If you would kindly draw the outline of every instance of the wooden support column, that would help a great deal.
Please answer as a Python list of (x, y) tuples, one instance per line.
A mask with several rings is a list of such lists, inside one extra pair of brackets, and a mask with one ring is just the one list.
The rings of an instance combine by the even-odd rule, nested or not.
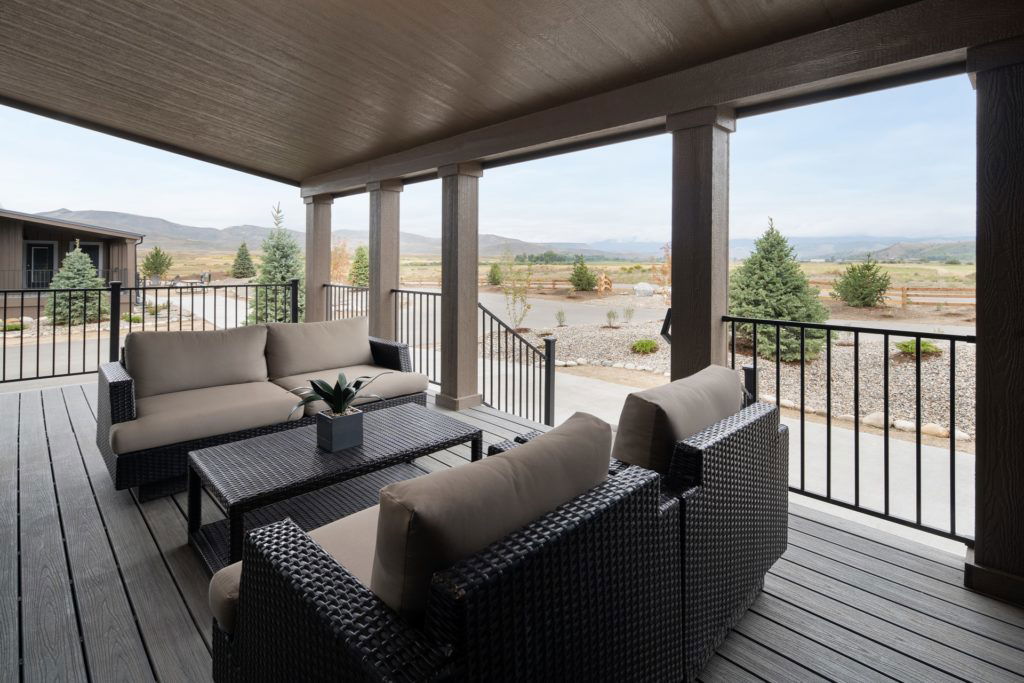
[(442, 180), (442, 277), (441, 328), (441, 391), (436, 400), (439, 406), (455, 410), (470, 408), (482, 402), (477, 383), (478, 231), (478, 184), (483, 172), (479, 163), (461, 163), (440, 167), (437, 174)]
[(334, 198), (330, 195), (317, 195), (304, 198), (306, 206), (305, 290), (305, 322), (323, 321), (326, 317), (326, 295), (324, 286), (330, 282), (331, 257), (331, 208)]
[(395, 339), (396, 332), (395, 323), (394, 295), (391, 290), (399, 288), (400, 197), (404, 185), (400, 179), (368, 183), (369, 203), (369, 325), (370, 335), (386, 339)]
[(728, 307), (728, 228), (729, 134), (735, 130), (734, 112), (713, 106), (668, 116), (665, 125), (673, 135), (672, 192), (672, 324), (671, 379), (675, 380), (688, 376), (712, 364), (726, 365), (726, 328), (721, 319)]
[(1024, 354), (1020, 345), (1024, 335), (1024, 318), (1020, 314), (1024, 296), (1024, 122), (1024, 37), (968, 50), (968, 70), (974, 73), (977, 95), (977, 287), (978, 291), (976, 377), (976, 546), (968, 553), (964, 582), (970, 588), (1024, 605), (1024, 427), (1017, 400), (1024, 385)]

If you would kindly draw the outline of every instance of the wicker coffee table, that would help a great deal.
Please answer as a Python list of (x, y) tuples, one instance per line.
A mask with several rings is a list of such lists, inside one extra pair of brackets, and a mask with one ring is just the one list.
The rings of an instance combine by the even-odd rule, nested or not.
[[(388, 484), (421, 475), (426, 471), (410, 463), (413, 459), (469, 441), (474, 461), (482, 456), (482, 430), (415, 404), (407, 404), (364, 414), (364, 444), (331, 454), (316, 447), (315, 425), (275, 433), (191, 452), (189, 456), (188, 538), (211, 573), (240, 559), (244, 532), (288, 516), (306, 531), (376, 504), (380, 488)], [(226, 519), (201, 525), (202, 488), (224, 508)]]

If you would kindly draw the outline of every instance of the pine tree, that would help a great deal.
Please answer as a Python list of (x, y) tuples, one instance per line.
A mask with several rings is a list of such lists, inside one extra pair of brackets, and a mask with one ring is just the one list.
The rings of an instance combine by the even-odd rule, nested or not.
[(884, 272), (878, 264), (869, 256), (864, 263), (848, 265), (844, 272), (836, 282), (833, 289), (832, 296), (853, 307), (873, 307), (884, 303), (887, 291), (891, 283), (890, 275)]
[[(795, 258), (793, 248), (769, 219), (769, 228), (755, 243), (755, 250), (730, 277), (730, 314), (742, 317), (808, 322), (824, 322), (828, 316), (828, 310), (819, 300), (819, 291), (811, 286)], [(782, 360), (791, 361), (800, 359), (800, 335), (797, 329), (783, 327), (780, 336), (780, 356)], [(758, 327), (758, 353), (766, 358), (773, 359), (776, 352), (775, 327), (762, 325)], [(805, 330), (805, 349), (807, 358), (814, 358), (819, 354), (824, 342), (824, 330)], [(737, 335), (752, 341), (752, 324), (737, 324)]]
[(487, 279), (488, 284), (494, 286), (498, 286), (502, 284), (503, 278), (502, 267), (499, 262), (492, 263), (488, 272)]
[(368, 251), (365, 246), (360, 246), (356, 249), (349, 274), (349, 281), (351, 285), (358, 287), (368, 287), (369, 283), (369, 270), (370, 266), (369, 262)]
[(586, 264), (585, 257), (581, 254), (577, 254), (574, 260), (574, 265), (569, 280), (574, 289), (578, 291), (593, 291), (597, 286), (597, 276), (589, 268)]
[(163, 278), (173, 265), (173, 258), (159, 246), (154, 246), (146, 255), (141, 266), (141, 272), (144, 277), (149, 278), (154, 277)]
[[(53, 325), (80, 324), (87, 322), (97, 322), (109, 314), (109, 294), (96, 291), (58, 291), (50, 294), (46, 304), (46, 314)], [(88, 254), (82, 251), (76, 239), (75, 248), (65, 256), (59, 270), (50, 283), (50, 290), (77, 290), (106, 289), (106, 283), (98, 274), (96, 268)]]
[(279, 204), (272, 208), (274, 227), (262, 243), (261, 247), (263, 254), (255, 283), (266, 285), (283, 285), (279, 288), (259, 288), (259, 297), (253, 296), (250, 302), (250, 321), (255, 322), (287, 322), (291, 320), (290, 309), (290, 294), (287, 286), (293, 278), (300, 278), (299, 295), (299, 318), (301, 319), (304, 308), (305, 287), (303, 282), (304, 262), (299, 244), (285, 227), (283, 214)]
[(231, 271), (232, 277), (237, 278), (253, 278), (256, 274), (256, 270), (246, 243), (243, 241), (237, 250)]

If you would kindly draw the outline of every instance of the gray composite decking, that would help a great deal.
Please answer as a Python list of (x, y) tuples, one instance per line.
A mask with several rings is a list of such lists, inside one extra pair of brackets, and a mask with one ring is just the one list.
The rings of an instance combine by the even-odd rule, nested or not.
[[(0, 654), (0, 681), (34, 680), (89, 681), (200, 681), (210, 679), (210, 618), (206, 604), (207, 576), (186, 543), (184, 495), (139, 504), (127, 491), (115, 491), (95, 444), (95, 383), (0, 395)], [(791, 507), (789, 549), (767, 577), (764, 592), (701, 675), (704, 681), (820, 681), (825, 680), (1024, 681), (1024, 610), (963, 589), (961, 558), (803, 507)], [(486, 443), (504, 440), (538, 425), (483, 407), (457, 414), (459, 418), (483, 428)], [(468, 463), (469, 447), (458, 447), (416, 461), (429, 471)], [(204, 520), (222, 516), (212, 499), (204, 498)]]

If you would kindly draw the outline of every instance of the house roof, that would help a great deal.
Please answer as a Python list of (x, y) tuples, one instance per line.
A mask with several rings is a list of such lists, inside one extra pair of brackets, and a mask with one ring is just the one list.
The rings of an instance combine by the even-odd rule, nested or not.
[(317, 0), (272, 3), (238, 2), (214, 7), (206, 3), (178, 3), (172, 11), (163, 3), (134, 0), (82, 3), (5, 0), (0, 23), (0, 101), (139, 141), (291, 183), (663, 75), (909, 4), (911, 0), (623, 0), (599, 2), (588, 0), (445, 0), (439, 3)]
[(145, 236), (144, 234), (125, 230), (47, 217), (34, 214), (19, 212), (0, 208), (0, 218), (6, 218), (30, 223), (93, 233), (99, 235), (129, 239), (142, 240)]

